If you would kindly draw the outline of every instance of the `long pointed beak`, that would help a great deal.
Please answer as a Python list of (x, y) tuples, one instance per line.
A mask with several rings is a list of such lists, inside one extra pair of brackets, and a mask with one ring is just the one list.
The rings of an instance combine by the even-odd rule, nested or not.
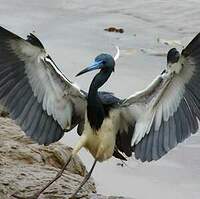
[(87, 67), (78, 73), (76, 76), (79, 76), (87, 72), (95, 70), (100, 69), (103, 67), (103, 61), (95, 61), (93, 62)]

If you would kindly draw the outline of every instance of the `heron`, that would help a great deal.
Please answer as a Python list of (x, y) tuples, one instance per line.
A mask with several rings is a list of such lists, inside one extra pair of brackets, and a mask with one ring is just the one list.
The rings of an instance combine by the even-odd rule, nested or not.
[[(97, 162), (105, 161), (113, 156), (122, 160), (126, 160), (133, 155), (143, 162), (148, 162), (160, 159), (172, 149), (191, 135), (197, 132), (199, 127), (198, 122), (200, 117), (200, 33), (183, 49), (180, 54), (176, 48), (170, 49), (167, 55), (167, 61), (165, 69), (157, 76), (148, 87), (126, 98), (122, 99), (115, 97), (113, 93), (98, 91), (109, 78), (114, 71), (116, 62), (119, 57), (119, 47), (117, 53), (114, 57), (109, 54), (104, 53), (97, 56), (92, 63), (78, 73), (77, 77), (90, 71), (97, 70), (98, 72), (93, 79), (90, 85), (88, 92), (81, 90), (62, 73), (45, 49), (41, 41), (35, 35), (29, 34), (25, 40), (0, 26), (0, 102), (9, 110), (10, 115), (27, 135), (39, 144), (48, 145), (61, 139), (65, 133), (77, 126), (77, 132), (81, 137), (73, 149), (71, 156), (54, 178), (34, 195), (27, 198), (37, 198), (54, 182), (59, 178), (73, 157), (84, 147), (91, 153), (94, 158), (94, 162), (90, 170), (76, 190), (69, 198), (75, 198), (82, 187), (90, 177)], [(24, 198), (14, 194), (13, 196), (17, 198)]]

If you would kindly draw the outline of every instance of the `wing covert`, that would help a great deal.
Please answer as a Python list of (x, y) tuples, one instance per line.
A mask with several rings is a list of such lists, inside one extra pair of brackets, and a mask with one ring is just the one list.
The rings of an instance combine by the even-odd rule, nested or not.
[(198, 119), (200, 119), (200, 40), (200, 34), (198, 34), (182, 52), (178, 62), (172, 63), (168, 63), (166, 70), (156, 78), (148, 88), (124, 100), (122, 106), (126, 106), (130, 111), (134, 119), (135, 125), (132, 141), (132, 147), (136, 157), (137, 158), (143, 161), (149, 161), (156, 160), (160, 158), (179, 143), (183, 141), (192, 134), (197, 132), (198, 128)]
[(13, 119), (15, 119), (25, 132), (41, 144), (49, 144), (59, 139), (63, 136), (63, 132), (71, 129), (79, 123), (79, 122), (84, 116), (86, 101), (84, 93), (79, 90), (73, 83), (68, 80), (58, 68), (51, 58), (46, 52), (42, 44), (37, 37), (31, 34), (29, 35), (27, 41), (1, 27), (0, 28), (0, 90), (0, 100), (9, 110)]

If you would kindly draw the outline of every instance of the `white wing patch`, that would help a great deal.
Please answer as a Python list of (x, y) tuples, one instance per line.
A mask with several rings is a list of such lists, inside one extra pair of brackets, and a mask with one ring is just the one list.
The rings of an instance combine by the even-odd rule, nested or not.
[[(25, 62), (25, 71), (33, 90), (34, 94), (37, 98), (38, 102), (42, 103), (43, 109), (47, 111), (48, 115), (52, 115), (55, 120), (60, 124), (62, 128), (67, 130), (71, 128), (72, 117), (73, 111), (73, 104), (71, 104), (75, 101), (74, 97), (78, 99), (78, 104), (76, 108), (80, 107), (80, 114), (84, 115), (84, 111), (86, 100), (84, 94), (81, 93), (79, 88), (73, 85), (73, 83), (69, 81), (57, 67), (51, 58), (46, 54), (45, 50), (38, 47), (32, 45), (25, 41), (21, 41), (11, 40), (10, 44), (12, 48), (20, 59)], [(76, 109), (75, 112), (78, 112)], [(81, 100), (77, 98), (81, 98)]]
[[(200, 32), (187, 46), (181, 53), (181, 55), (176, 52), (176, 49), (171, 49), (167, 56), (168, 60), (168, 64), (165, 70), (145, 89), (131, 96), (124, 100), (121, 106), (128, 108), (134, 119), (128, 126), (135, 124), (132, 141), (132, 150), (134, 153), (136, 158), (142, 161), (150, 161), (159, 159), (178, 144), (182, 142), (192, 134), (196, 133), (199, 129), (200, 111)], [(176, 53), (174, 56), (172, 52)]]
[(139, 143), (144, 136), (149, 133), (151, 128), (154, 122), (154, 126), (155, 132), (159, 130), (162, 120), (167, 122), (172, 115), (176, 112), (179, 105), (184, 95), (185, 90), (185, 86), (190, 80), (194, 73), (194, 63), (190, 62), (191, 66), (190, 68), (186, 67), (183, 67), (183, 62), (181, 58), (178, 63), (168, 66), (168, 70), (164, 73), (156, 78), (147, 88), (127, 98), (124, 102), (124, 104), (128, 104), (136, 121), (135, 129), (132, 141), (132, 145)]

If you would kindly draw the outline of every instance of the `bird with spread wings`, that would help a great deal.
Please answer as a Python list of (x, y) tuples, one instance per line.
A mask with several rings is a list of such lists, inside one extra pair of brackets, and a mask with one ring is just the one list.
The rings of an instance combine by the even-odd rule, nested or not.
[[(64, 134), (78, 125), (77, 131), (80, 136), (80, 140), (75, 146), (70, 158), (53, 180), (31, 198), (36, 198), (49, 186), (62, 175), (62, 173), (73, 156), (84, 146), (94, 157), (95, 161), (90, 171), (72, 197), (76, 195), (80, 189), (89, 178), (97, 161), (104, 161), (114, 156), (120, 159), (125, 160), (134, 154), (136, 158), (142, 161), (150, 161), (159, 159), (178, 144), (182, 142), (192, 134), (196, 133), (199, 127), (198, 122), (200, 118), (200, 34), (198, 34), (180, 54), (175, 48), (169, 50), (167, 57), (167, 65), (164, 71), (155, 78), (147, 88), (124, 99), (120, 99), (108, 92), (99, 92), (98, 89), (107, 81), (114, 69), (116, 60), (119, 56), (119, 50), (114, 58), (110, 55), (106, 54), (102, 54), (96, 57), (94, 62), (78, 74), (79, 75), (95, 69), (100, 71), (94, 78), (92, 82), (88, 93), (80, 89), (67, 79), (47, 53), (44, 47), (37, 37), (32, 34), (28, 35), (26, 40), (5, 29), (0, 26), (0, 101), (9, 111), (10, 115), (28, 136), (40, 144), (48, 145), (61, 139)], [(17, 198), (23, 198), (18, 196), (14, 195)]]

